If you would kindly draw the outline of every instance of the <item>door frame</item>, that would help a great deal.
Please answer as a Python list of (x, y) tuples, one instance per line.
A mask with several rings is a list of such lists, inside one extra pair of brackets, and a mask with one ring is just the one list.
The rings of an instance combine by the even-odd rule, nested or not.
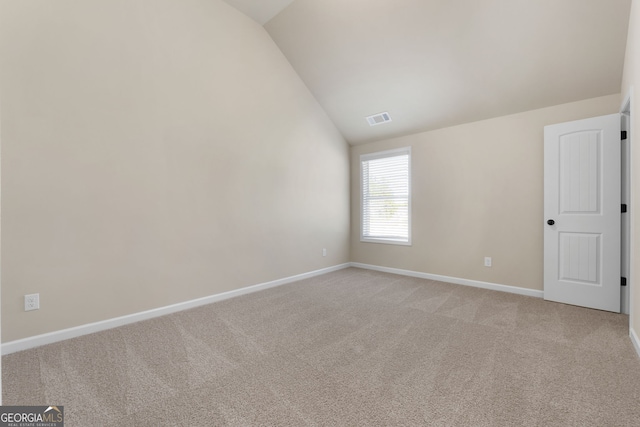
[[(1, 358), (2, 352), (1, 328), (2, 330), (1, 322), (1, 297), (0, 300), (0, 407), (2, 404), (2, 356)], [(1, 263), (1, 250), (0, 253), (0, 296), (2, 287), (1, 284), (1, 276), (2, 278), (1, 270), (2, 272)], [(0, 128), (0, 149), (2, 145), (2, 133)], [(1, 129), (2, 116), (0, 110), (0, 127)], [(0, 207), (1, 205), (1, 189), (0, 191)], [(0, 227), (0, 242), (1, 240), (1, 226)], [(0, 209), (0, 219), (1, 217), (1, 207)], [(0, 175), (1, 178), (1, 172)], [(1, 106), (0, 109), (1, 111)], [(1, 148), (0, 151), (1, 153)], [(1, 220), (0, 223), (1, 224)]]
[[(628, 136), (626, 140), (621, 142), (621, 202), (631, 208), (631, 158), (630, 154), (631, 144), (630, 119), (630, 101), (628, 98), (623, 104), (620, 114), (621, 120), (621, 131), (627, 131)], [(629, 314), (630, 310), (631, 268), (631, 236), (632, 238), (631, 229), (632, 223), (631, 218), (632, 210), (628, 209), (628, 213), (621, 216), (621, 276), (627, 278), (627, 287), (621, 287), (621, 313), (625, 314)]]
[[(635, 255), (633, 237), (635, 232), (632, 217), (637, 207), (635, 201), (634, 193), (636, 190), (634, 187), (634, 179), (635, 173), (633, 163), (633, 157), (634, 147), (632, 143), (633, 127), (633, 96), (634, 88), (632, 86), (624, 97), (620, 110), (621, 118), (621, 130), (626, 130), (628, 135), (626, 144), (623, 144), (622, 156), (623, 174), (621, 179), (623, 191), (622, 195), (624, 204), (626, 202), (629, 207), (627, 218), (623, 218), (621, 232), (624, 240), (627, 244), (623, 243), (621, 255), (621, 273), (627, 275), (627, 289), (622, 289), (621, 294), (622, 312), (629, 315), (629, 330), (633, 328), (634, 310), (633, 304), (635, 292), (633, 281), (635, 274), (633, 262)], [(626, 168), (626, 174), (623, 172)]]

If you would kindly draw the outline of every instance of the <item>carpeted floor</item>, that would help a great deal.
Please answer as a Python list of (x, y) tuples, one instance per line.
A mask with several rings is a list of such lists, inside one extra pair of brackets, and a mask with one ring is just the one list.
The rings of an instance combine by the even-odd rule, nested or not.
[(539, 299), (352, 268), (156, 319), (10, 355), (3, 357), (3, 404), (8, 405), (64, 405), (67, 426), (247, 426), (260, 425), (281, 426), (640, 426), (640, 362), (628, 337), (628, 316), (545, 302)]

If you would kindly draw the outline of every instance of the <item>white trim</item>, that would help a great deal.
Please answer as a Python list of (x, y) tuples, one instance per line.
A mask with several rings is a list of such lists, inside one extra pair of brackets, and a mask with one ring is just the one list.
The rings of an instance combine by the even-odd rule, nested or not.
[(640, 340), (638, 336), (633, 328), (630, 328), (629, 333), (630, 338), (639, 357), (640, 357)]
[(350, 267), (350, 263), (346, 263), (314, 271), (242, 288), (180, 303), (97, 322), (13, 341), (2, 344), (2, 355), (8, 354), (85, 335), (110, 329), (121, 326), (178, 312), (239, 296), (313, 277)]
[(365, 264), (352, 262), (351, 265), (353, 267), (372, 270), (401, 275), (439, 281), (485, 289), (541, 298), (543, 297), (543, 291), (492, 283), (479, 281), (452, 277), (413, 271)]
[(411, 155), (411, 146), (404, 147), (387, 150), (361, 154), (360, 157), (360, 161), (367, 161), (391, 157), (399, 156), (407, 154)]
[[(631, 259), (630, 255), (631, 237), (630, 229), (631, 219), (630, 214), (621, 215), (621, 244), (620, 273), (621, 277), (627, 278), (627, 283), (630, 281), (629, 266)], [(621, 199), (621, 203), (630, 206), (630, 167), (631, 163), (630, 150), (630, 138), (621, 142)], [(621, 304), (620, 312), (629, 315), (630, 298), (629, 285), (620, 288)], [(630, 125), (630, 117), (624, 111), (620, 114), (621, 120), (621, 131), (629, 131)]]
[[(2, 406), (2, 360), (0, 356), (0, 406)], [(1, 333), (0, 336), (0, 355), (2, 351)], [(1, 150), (1, 145), (2, 147), (1, 138), (1, 131), (0, 134), (0, 152)], [(0, 330), (2, 329), (1, 326), (1, 309), (0, 312)], [(1, 293), (1, 282), (0, 284), (0, 295)], [(0, 263), (0, 272), (1, 270), (1, 261)], [(1, 118), (1, 111), (0, 113), (0, 120)], [(1, 196), (0, 194), (0, 198), (1, 200)], [(1, 259), (1, 255), (0, 253), (0, 257)], [(5, 100), (6, 102), (6, 97)], [(1, 278), (1, 273), (0, 276)]]
[[(620, 112), (622, 113), (629, 112), (628, 130), (629, 136), (628, 142), (629, 148), (628, 154), (629, 160), (629, 211), (633, 216), (638, 204), (634, 195), (636, 190), (634, 183), (636, 174), (633, 161), (635, 148), (633, 142), (635, 130), (635, 124), (633, 112), (635, 111), (634, 90), (634, 86), (632, 85), (623, 100)], [(632, 333), (636, 314), (634, 309), (635, 295), (635, 271), (634, 262), (636, 254), (635, 254), (633, 237), (631, 237), (629, 252), (629, 274), (627, 278), (627, 285), (629, 288), (629, 325), (630, 335)], [(635, 236), (635, 229), (632, 217), (629, 221), (629, 236)], [(638, 351), (637, 339), (637, 334), (635, 344)]]
[(391, 238), (379, 238), (361, 237), (360, 242), (365, 243), (388, 244), (393, 245), (412, 246), (412, 243), (409, 241), (400, 240)]

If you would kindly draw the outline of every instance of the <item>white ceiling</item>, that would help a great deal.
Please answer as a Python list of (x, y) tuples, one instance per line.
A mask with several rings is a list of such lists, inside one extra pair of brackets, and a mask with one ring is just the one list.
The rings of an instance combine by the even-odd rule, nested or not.
[[(264, 20), (266, 29), (347, 140), (354, 144), (495, 117), (619, 92), (620, 88), (631, 0), (297, 0), (293, 1), (225, 0), (229, 3), (243, 3), (261, 9), (271, 2), (273, 7), (265, 16), (278, 12), (272, 20)], [(364, 117), (387, 110), (394, 121), (370, 128)]]
[(259, 24), (263, 25), (271, 19), (291, 3), (295, 0), (224, 0), (224, 1), (258, 22)]

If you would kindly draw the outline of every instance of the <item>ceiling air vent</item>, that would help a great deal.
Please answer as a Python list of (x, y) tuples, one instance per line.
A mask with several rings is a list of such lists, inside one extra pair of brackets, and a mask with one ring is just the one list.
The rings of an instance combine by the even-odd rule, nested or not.
[(390, 115), (386, 112), (382, 112), (384, 113), (380, 113), (370, 116), (366, 117), (367, 120), (370, 126), (373, 126), (392, 121)]

